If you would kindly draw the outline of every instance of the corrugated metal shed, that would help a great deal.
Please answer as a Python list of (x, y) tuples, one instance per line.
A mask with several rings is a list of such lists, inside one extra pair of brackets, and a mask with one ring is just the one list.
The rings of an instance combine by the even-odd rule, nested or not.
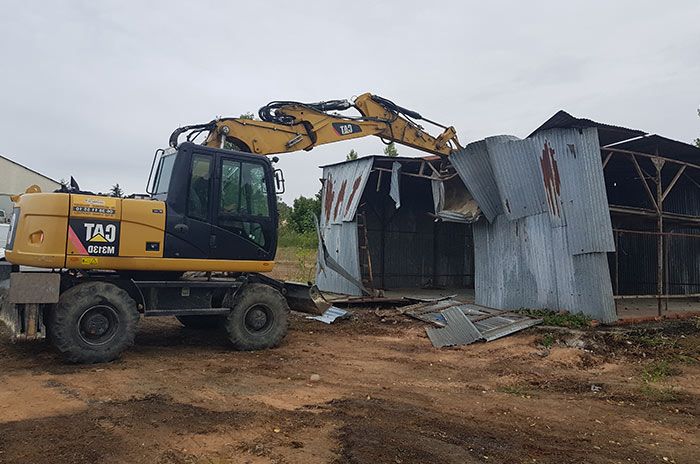
[[(502, 206), (501, 212), (487, 222), (482, 220), (474, 225), (476, 303), (500, 309), (537, 308), (560, 309), (587, 314), (604, 322), (616, 320), (606, 252), (614, 250), (614, 246), (596, 129), (554, 129), (540, 132), (527, 140), (493, 139), (471, 145), (457, 156), (453, 164), (475, 198), (486, 198), (493, 205), (497, 194)], [(489, 168), (483, 164), (488, 160), (493, 177), (474, 178), (475, 173), (489, 173)]]

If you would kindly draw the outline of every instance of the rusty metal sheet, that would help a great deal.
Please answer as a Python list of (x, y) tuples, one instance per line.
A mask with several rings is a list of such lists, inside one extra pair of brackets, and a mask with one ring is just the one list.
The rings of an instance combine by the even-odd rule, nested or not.
[(538, 133), (532, 140), (537, 146), (542, 155), (541, 161), (542, 165), (541, 173), (551, 212), (563, 215), (566, 219), (569, 249), (573, 255), (588, 253), (600, 253), (611, 252), (615, 250), (610, 216), (597, 132), (593, 127), (579, 130), (563, 129), (554, 129)]
[(322, 228), (330, 224), (339, 224), (353, 220), (373, 164), (373, 157), (360, 159), (350, 162), (323, 167), (322, 208), (320, 222)]
[(14, 304), (41, 303), (57, 303), (59, 298), (60, 290), (60, 274), (56, 273), (40, 272), (23, 272), (19, 273), (12, 273), (10, 277), (9, 302)]

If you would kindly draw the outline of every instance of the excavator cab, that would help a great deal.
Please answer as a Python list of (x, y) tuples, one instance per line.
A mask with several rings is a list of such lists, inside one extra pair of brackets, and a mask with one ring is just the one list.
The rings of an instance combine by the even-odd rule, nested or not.
[(276, 250), (278, 217), (276, 195), (280, 187), (281, 171), (273, 169), (271, 161), (266, 157), (237, 151), (217, 149), (191, 143), (182, 143), (177, 149), (159, 150), (154, 158), (148, 192), (153, 199), (165, 202), (167, 210), (163, 254), (163, 258), (177, 258), (248, 261), (273, 261)]

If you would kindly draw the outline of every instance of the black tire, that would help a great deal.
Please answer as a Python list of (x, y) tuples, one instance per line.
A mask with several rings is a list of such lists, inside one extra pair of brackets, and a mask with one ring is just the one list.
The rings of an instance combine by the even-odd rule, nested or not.
[(104, 282), (87, 282), (72, 287), (60, 296), (59, 301), (49, 313), (48, 329), (52, 343), (67, 362), (84, 364), (107, 362), (114, 360), (129, 346), (133, 344), (140, 316), (135, 302), (126, 291), (113, 284)]
[(183, 316), (176, 316), (177, 320), (184, 326), (187, 328), (197, 330), (211, 330), (224, 327), (226, 319), (226, 316), (220, 315), (185, 315)]
[(235, 295), (232, 301), (231, 310), (226, 320), (226, 328), (230, 341), (236, 349), (246, 351), (258, 350), (275, 347), (281, 343), (287, 333), (289, 308), (286, 300), (280, 292), (267, 285), (254, 283), (248, 284)]

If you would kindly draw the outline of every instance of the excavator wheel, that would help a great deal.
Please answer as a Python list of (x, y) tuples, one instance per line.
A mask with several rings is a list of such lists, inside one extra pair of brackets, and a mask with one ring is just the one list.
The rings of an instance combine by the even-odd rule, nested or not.
[(177, 320), (184, 326), (187, 328), (197, 330), (210, 330), (220, 328), (224, 326), (226, 318), (225, 316), (217, 315), (212, 315), (208, 316), (204, 315), (186, 315), (184, 316), (176, 316)]
[(129, 346), (133, 344), (139, 319), (136, 303), (126, 291), (113, 284), (104, 282), (85, 282), (72, 287), (61, 295), (58, 302), (49, 312), (47, 320), (51, 342), (68, 362), (84, 364), (107, 362), (116, 359)]
[(270, 286), (256, 283), (248, 284), (233, 297), (231, 304), (232, 309), (227, 318), (225, 326), (230, 340), (236, 349), (247, 351), (266, 349), (279, 345), (287, 333), (289, 308), (286, 300), (279, 291)]

